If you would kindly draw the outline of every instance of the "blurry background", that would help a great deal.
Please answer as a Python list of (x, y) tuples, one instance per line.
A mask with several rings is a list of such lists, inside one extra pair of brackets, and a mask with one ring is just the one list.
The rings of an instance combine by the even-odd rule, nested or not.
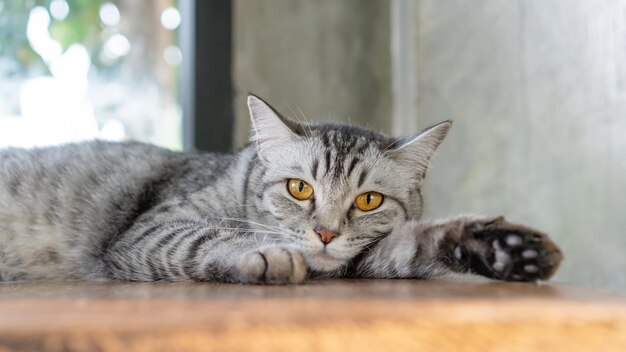
[(135, 139), (159, 144), (175, 149), (181, 149), (181, 110), (177, 98), (177, 70), (182, 58), (177, 42), (176, 31), (180, 23), (180, 15), (173, 0), (136, 1), (70, 0), (0, 0), (0, 147), (8, 145), (30, 147), (96, 138), (112, 140)]
[(420, 0), (338, 1), (328, 0), (102, 1), (74, 0), (28, 1), (0, 0), (0, 146), (13, 145), (30, 146), (89, 138), (138, 139), (176, 149), (225, 150), (243, 145), (250, 131), (244, 96), (251, 91), (270, 101), (285, 114), (311, 120), (353, 122), (392, 134), (405, 134), (449, 118), (456, 123), (433, 163), (426, 186), (427, 216), (438, 217), (465, 212), (505, 214), (510, 220), (527, 223), (548, 232), (562, 247), (567, 258), (556, 277), (558, 281), (626, 290), (626, 55), (626, 0), (519, 0)]

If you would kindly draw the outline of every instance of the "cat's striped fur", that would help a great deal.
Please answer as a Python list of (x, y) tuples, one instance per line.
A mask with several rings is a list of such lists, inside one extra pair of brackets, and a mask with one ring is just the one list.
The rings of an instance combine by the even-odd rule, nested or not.
[[(252, 144), (233, 154), (181, 154), (143, 144), (93, 142), (30, 150), (10, 149), (0, 151), (0, 280), (187, 280), (233, 282), (297, 283), (309, 276), (403, 278), (428, 278), (454, 272), (479, 274), (497, 279), (528, 280), (547, 278), (555, 271), (562, 255), (543, 233), (508, 223), (501, 218), (459, 217), (438, 223), (420, 222), (422, 207), (421, 187), (430, 158), (452, 124), (445, 122), (405, 138), (391, 138), (363, 128), (331, 124), (307, 125), (286, 120), (260, 99), (250, 96), (248, 101), (255, 130)], [(299, 202), (288, 194), (285, 181), (291, 178), (305, 179), (315, 190), (313, 198)], [(383, 206), (366, 213), (354, 207), (355, 196), (370, 190), (384, 194)], [(316, 232), (321, 227), (339, 235), (325, 245)]]

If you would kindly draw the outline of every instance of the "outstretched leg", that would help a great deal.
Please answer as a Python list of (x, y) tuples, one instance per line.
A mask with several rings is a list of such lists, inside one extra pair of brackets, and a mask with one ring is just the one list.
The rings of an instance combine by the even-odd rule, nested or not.
[(387, 237), (382, 240), (368, 252), (355, 260), (349, 274), (362, 277), (407, 278), (430, 278), (452, 273), (471, 273), (494, 279), (512, 281), (525, 281), (546, 280), (554, 274), (562, 259), (562, 255), (559, 249), (545, 234), (525, 226), (509, 223), (502, 217), (462, 216), (439, 222), (411, 221), (399, 226)]
[(303, 282), (306, 276), (306, 265), (302, 255), (297, 251), (274, 243), (266, 234), (258, 233), (243, 228), (225, 227), (224, 223), (189, 220), (179, 220), (147, 225), (137, 225), (121, 235), (107, 250), (103, 261), (109, 276), (114, 279), (140, 281), (201, 281), (280, 284)]

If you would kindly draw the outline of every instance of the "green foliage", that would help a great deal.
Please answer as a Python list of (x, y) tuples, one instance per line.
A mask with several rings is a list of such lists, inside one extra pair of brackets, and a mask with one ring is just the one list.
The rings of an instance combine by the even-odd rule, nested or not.
[[(52, 0), (28, 0), (24, 1), (12, 0), (0, 0), (0, 57), (14, 61), (23, 69), (29, 70), (34, 69), (47, 69), (41, 57), (30, 47), (26, 33), (27, 26), (30, 12), (34, 7), (39, 6), (49, 9)], [(92, 63), (101, 67), (101, 63), (97, 56), (103, 43), (103, 29), (100, 25), (99, 18), (99, 8), (106, 1), (102, 0), (67, 0), (70, 10), (68, 16), (62, 21), (51, 19), (50, 32), (51, 37), (59, 42), (64, 50), (73, 44), (80, 43), (85, 46), (92, 57)]]
[(50, 27), (51, 37), (60, 42), (64, 50), (74, 43), (81, 43), (87, 47), (88, 51), (93, 52), (101, 43), (101, 39), (102, 29), (99, 24), (98, 12), (101, 5), (104, 1), (70, 0), (68, 3), (71, 9), (67, 18), (62, 21), (53, 21)]
[(35, 5), (30, 5), (25, 1), (0, 0), (0, 56), (7, 58), (12, 59), (32, 65), (37, 63), (38, 55), (29, 47), (26, 35), (26, 29), (28, 18), (29, 8)]

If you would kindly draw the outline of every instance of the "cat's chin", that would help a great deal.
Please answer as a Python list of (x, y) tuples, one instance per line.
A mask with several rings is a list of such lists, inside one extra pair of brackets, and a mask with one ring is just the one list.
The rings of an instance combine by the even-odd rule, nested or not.
[(345, 262), (345, 260), (334, 257), (330, 255), (327, 252), (323, 251), (318, 253), (305, 255), (308, 266), (312, 269), (316, 271), (323, 272), (327, 272), (335, 270), (341, 267)]

